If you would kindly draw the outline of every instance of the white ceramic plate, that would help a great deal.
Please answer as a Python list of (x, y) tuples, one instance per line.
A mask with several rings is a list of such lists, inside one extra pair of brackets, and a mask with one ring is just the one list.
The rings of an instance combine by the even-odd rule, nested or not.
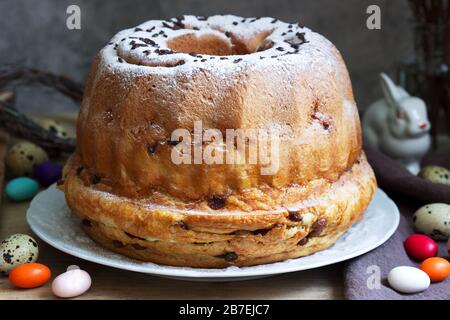
[(399, 222), (399, 211), (395, 204), (382, 190), (378, 189), (362, 220), (341, 236), (335, 244), (329, 248), (309, 256), (266, 265), (247, 267), (230, 267), (222, 269), (205, 269), (167, 266), (143, 262), (128, 258), (109, 251), (94, 243), (81, 229), (79, 220), (72, 215), (65, 201), (64, 194), (52, 185), (50, 188), (38, 194), (32, 201), (27, 213), (27, 220), (32, 230), (43, 240), (52, 246), (68, 254), (93, 262), (117, 268), (171, 278), (195, 281), (233, 281), (250, 279), (315, 268), (340, 262), (363, 254), (383, 244), (395, 231)]

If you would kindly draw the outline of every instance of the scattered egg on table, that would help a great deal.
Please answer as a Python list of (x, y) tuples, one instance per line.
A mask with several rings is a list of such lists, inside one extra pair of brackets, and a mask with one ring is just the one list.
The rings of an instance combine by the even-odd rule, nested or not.
[(13, 176), (31, 176), (33, 172), (34, 165), (48, 160), (48, 156), (46, 152), (40, 147), (35, 144), (26, 141), (22, 141), (17, 143), (10, 148), (7, 153), (5, 159), (5, 163), (8, 170)]
[(15, 91), (11, 90), (6, 90), (2, 89), (0, 92), (0, 102), (12, 104), (14, 104), (16, 97)]
[(57, 136), (61, 138), (68, 138), (67, 129), (56, 120), (55, 119), (47, 118), (44, 118), (37, 120), (37, 123), (43, 128), (53, 133)]
[(445, 280), (450, 274), (450, 263), (446, 259), (439, 257), (431, 257), (422, 262), (419, 267), (421, 270), (428, 274), (432, 282), (439, 282)]
[(10, 180), (6, 185), (5, 190), (7, 196), (10, 200), (19, 201), (29, 200), (34, 197), (37, 193), (39, 189), (39, 184), (34, 180), (30, 178), (26, 177), (21, 177)]
[(39, 252), (37, 242), (31, 237), (25, 234), (14, 234), (4, 239), (0, 244), (0, 271), (5, 274), (6, 274), (15, 267), (22, 264), (27, 263), (34, 262), (37, 260)]
[(427, 166), (423, 168), (422, 168), (418, 175), (423, 178), (434, 183), (449, 184), (450, 184), (450, 171), (443, 167), (437, 166)]
[(427, 235), (436, 240), (447, 240), (450, 236), (450, 205), (442, 203), (431, 203), (433, 204), (428, 204), (418, 209), (415, 213), (413, 217), (414, 226), (418, 232), (423, 233)]
[(17, 287), (26, 289), (38, 287), (44, 284), (49, 280), (51, 276), (51, 272), (49, 268), (43, 264), (37, 263), (27, 263), (15, 267), (9, 274), (9, 279), (12, 284)]
[(429, 287), (430, 283), (430, 279), (428, 275), (423, 271), (417, 268), (412, 267), (408, 266), (399, 266), (394, 268), (389, 272), (388, 277), (388, 282), (391, 287), (395, 290), (402, 293), (415, 293), (420, 292), (425, 290)]
[(404, 242), (404, 246), (407, 253), (411, 258), (418, 261), (422, 261), (437, 254), (438, 248), (437, 243), (432, 239), (427, 236), (419, 234), (413, 234), (407, 238)]
[(34, 170), (34, 177), (43, 187), (47, 187), (56, 182), (62, 178), (62, 172), (63, 168), (62, 164), (55, 162), (48, 161), (35, 165)]
[(82, 270), (77, 266), (69, 266), (66, 271), (55, 278), (52, 283), (52, 291), (55, 296), (62, 298), (70, 298), (78, 296), (86, 292), (90, 288), (91, 284), (91, 277), (86, 271)]

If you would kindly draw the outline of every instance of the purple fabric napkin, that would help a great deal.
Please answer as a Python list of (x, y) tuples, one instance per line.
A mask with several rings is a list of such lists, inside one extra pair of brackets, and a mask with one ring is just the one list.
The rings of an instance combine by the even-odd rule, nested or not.
[[(367, 157), (375, 172), (379, 186), (393, 199), (399, 208), (401, 214), (399, 227), (391, 238), (381, 246), (362, 256), (349, 261), (345, 266), (344, 279), (345, 295), (347, 299), (357, 300), (376, 299), (400, 299), (404, 300), (415, 299), (420, 300), (424, 299), (428, 300), (450, 300), (450, 279), (437, 283), (433, 283), (426, 291), (415, 294), (401, 294), (391, 289), (387, 283), (387, 275), (392, 268), (403, 265), (418, 267), (419, 263), (409, 258), (403, 247), (403, 242), (413, 231), (411, 215), (421, 206), (428, 203), (441, 202), (450, 204), (450, 186), (432, 183), (411, 174), (399, 163), (377, 151), (364, 147)], [(450, 169), (450, 155), (442, 156), (428, 156), (423, 161), (423, 165), (438, 165)], [(372, 266), (378, 266), (381, 276), (381, 285), (378, 289), (371, 285), (369, 277), (374, 273)], [(448, 258), (446, 241), (438, 242), (439, 248), (438, 256)]]

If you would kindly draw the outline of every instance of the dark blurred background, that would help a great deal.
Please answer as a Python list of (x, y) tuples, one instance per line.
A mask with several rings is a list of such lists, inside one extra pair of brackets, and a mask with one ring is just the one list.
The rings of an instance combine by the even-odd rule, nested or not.
[[(149, 19), (166, 19), (182, 14), (208, 15), (219, 14), (234, 14), (244, 16), (272, 16), (286, 21), (299, 22), (322, 34), (332, 41), (342, 53), (350, 72), (357, 102), (361, 111), (373, 100), (380, 98), (381, 93), (378, 83), (378, 73), (382, 71), (393, 75), (399, 63), (409, 59), (413, 54), (412, 25), (412, 16), (406, 0), (214, 0), (57, 0), (0, 0), (0, 63), (22, 63), (28, 66), (48, 70), (66, 75), (80, 82), (84, 82), (93, 57), (108, 41), (114, 34), (122, 29), (134, 26)], [(18, 109), (25, 111), (76, 111), (79, 107), (65, 98), (56, 95), (34, 94), (33, 89), (22, 89), (17, 102)], [(67, 30), (66, 25), (66, 8), (73, 3), (81, 7), (81, 30)], [(373, 3), (381, 7), (381, 30), (370, 30), (366, 28), (367, 7)]]

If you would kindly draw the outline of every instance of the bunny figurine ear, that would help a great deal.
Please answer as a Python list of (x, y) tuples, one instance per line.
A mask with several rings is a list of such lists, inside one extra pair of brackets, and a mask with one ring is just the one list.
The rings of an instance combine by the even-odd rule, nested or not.
[(396, 105), (399, 100), (403, 98), (408, 97), (409, 95), (404, 89), (396, 85), (395, 84), (391, 79), (391, 78), (384, 73), (380, 74), (381, 85), (385, 98), (390, 106), (392, 107)]

